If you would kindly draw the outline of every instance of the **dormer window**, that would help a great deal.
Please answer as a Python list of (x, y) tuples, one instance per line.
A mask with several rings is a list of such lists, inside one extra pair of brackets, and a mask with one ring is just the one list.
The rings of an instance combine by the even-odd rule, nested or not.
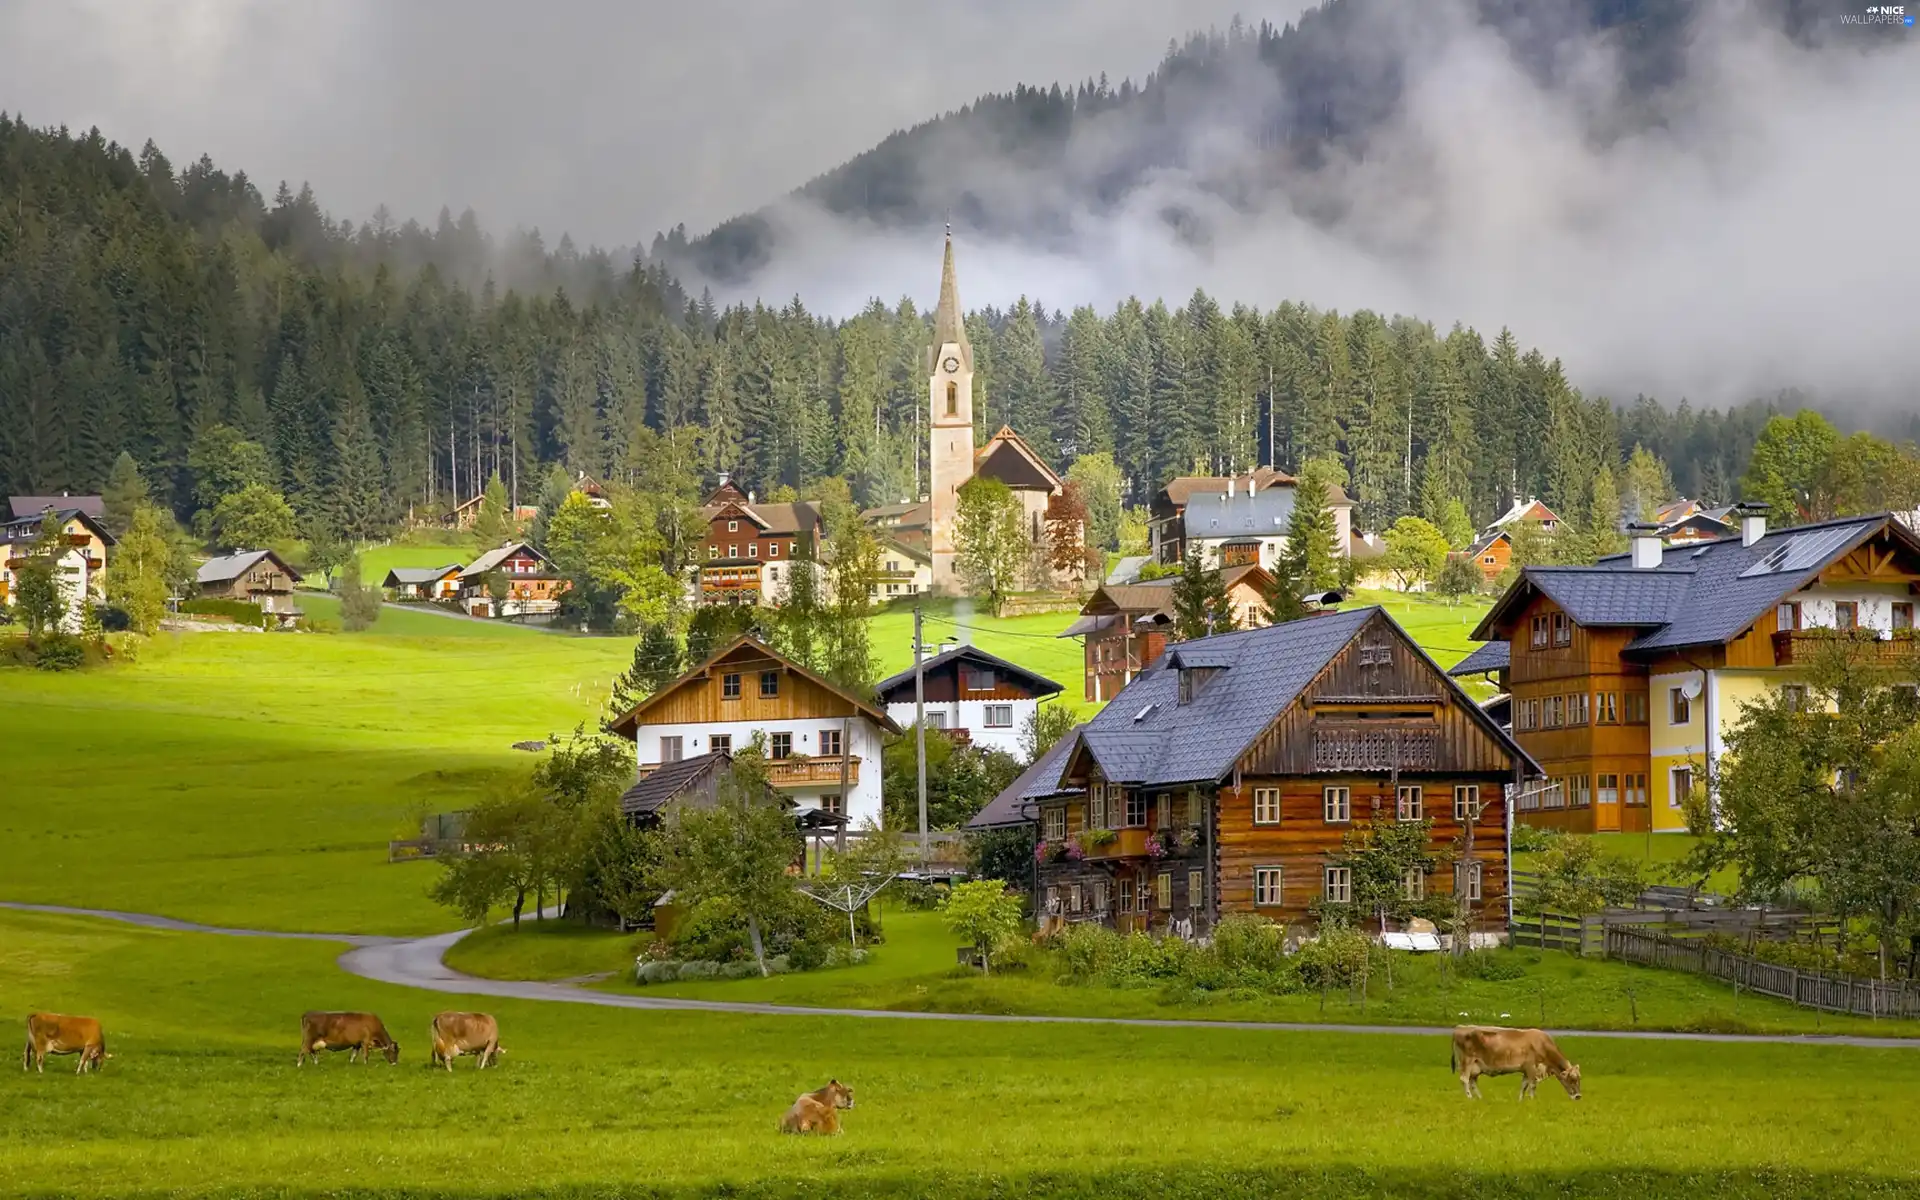
[(1217, 667), (1180, 667), (1179, 672), (1178, 690), (1180, 705), (1190, 704), (1222, 669)]

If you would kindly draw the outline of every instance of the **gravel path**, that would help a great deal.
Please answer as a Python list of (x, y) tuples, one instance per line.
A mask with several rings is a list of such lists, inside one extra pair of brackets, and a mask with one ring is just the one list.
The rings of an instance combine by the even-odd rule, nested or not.
[[(762, 1003), (710, 1001), (597, 992), (555, 983), (490, 980), (464, 975), (444, 965), (446, 951), (470, 931), (459, 931), (416, 939), (362, 935), (296, 933), (226, 929), (157, 916), (63, 906), (0, 902), (2, 908), (111, 919), (151, 928), (232, 936), (344, 942), (355, 947), (341, 956), (339, 965), (354, 974), (380, 982), (438, 992), (635, 1009), (717, 1012), (748, 1015), (916, 1020), (971, 1023), (1100, 1025), (1136, 1027), (1412, 1036), (1449, 1036), (1451, 1027), (983, 1014), (808, 1007)], [(1748, 1035), (1620, 1030), (1604, 1031), (1550, 1030), (1557, 1036), (1655, 1041), (1838, 1046), (1920, 1050), (1920, 1039), (1847, 1035)]]

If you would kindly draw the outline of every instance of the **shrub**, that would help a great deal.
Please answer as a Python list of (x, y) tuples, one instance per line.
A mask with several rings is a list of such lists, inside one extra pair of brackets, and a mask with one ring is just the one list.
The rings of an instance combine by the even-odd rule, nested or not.
[(715, 979), (721, 977), (723, 966), (719, 962), (703, 960), (685, 962), (680, 968), (678, 975), (679, 981), (694, 981)]
[(922, 881), (902, 881), (894, 886), (894, 895), (909, 911), (931, 911), (938, 908), (944, 896), (945, 888)]
[(180, 614), (213, 616), (238, 624), (267, 628), (268, 617), (258, 604), (223, 598), (196, 598), (183, 601), (179, 606)]
[(688, 960), (725, 961), (749, 952), (748, 937), (744, 920), (731, 903), (719, 900), (704, 902), (685, 915), (676, 927), (670, 940), (672, 952), (677, 959)]
[(44, 637), (32, 646), (33, 666), (46, 671), (65, 671), (78, 670), (86, 664), (87, 656), (84, 645), (77, 639), (61, 635)]
[(827, 960), (827, 951), (816, 943), (801, 939), (793, 942), (787, 955), (790, 968), (795, 971), (805, 971), (814, 970), (824, 966)]
[(759, 968), (756, 963), (745, 961), (737, 961), (724, 964), (720, 967), (719, 974), (721, 978), (732, 980), (745, 978), (759, 975)]
[(1263, 918), (1234, 913), (1222, 919), (1213, 931), (1212, 948), (1221, 966), (1229, 971), (1245, 970), (1259, 972), (1279, 971), (1286, 968), (1285, 928)]
[(640, 963), (636, 970), (636, 982), (642, 984), (668, 983), (678, 979), (684, 963), (669, 961), (649, 961)]
[(1350, 928), (1324, 925), (1316, 939), (1303, 945), (1295, 957), (1295, 963), (1302, 983), (1310, 988), (1337, 987), (1349, 986), (1358, 980), (1365, 971), (1371, 944), (1364, 935)]
[(1491, 950), (1477, 950), (1468, 953), (1460, 958), (1458, 964), (1462, 976), (1493, 982), (1502, 982), (1522, 979), (1527, 973), (1524, 965), (1513, 955), (1503, 955)]
[(1535, 827), (1517, 821), (1513, 827), (1510, 850), (1515, 853), (1535, 853), (1542, 852), (1550, 848), (1565, 835), (1559, 830)]

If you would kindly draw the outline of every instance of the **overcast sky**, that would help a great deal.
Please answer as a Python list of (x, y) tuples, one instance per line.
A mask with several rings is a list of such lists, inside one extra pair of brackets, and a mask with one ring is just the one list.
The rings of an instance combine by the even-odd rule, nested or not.
[(269, 198), (278, 180), (309, 181), (334, 216), (363, 220), (377, 204), (429, 222), (441, 206), (474, 207), (488, 227), (538, 226), (551, 242), (566, 230), (585, 243), (630, 244), (683, 221), (693, 233), (772, 199), (900, 129), (1014, 84), (1148, 73), (1172, 37), (1246, 12), (1287, 19), (1303, 6), (1212, 0), (604, 0), (331, 0), (286, 4), (230, 0), (0, 0), (0, 109), (23, 114), (36, 125), (97, 126), (136, 148), (151, 136), (178, 164), (208, 152), (223, 169), (245, 169)]

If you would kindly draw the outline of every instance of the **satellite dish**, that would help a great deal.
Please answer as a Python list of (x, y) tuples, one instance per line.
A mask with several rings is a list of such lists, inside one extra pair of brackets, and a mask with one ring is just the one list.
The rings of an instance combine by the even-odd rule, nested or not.
[(1702, 689), (1701, 681), (1697, 678), (1687, 678), (1681, 686), (1682, 694), (1689, 700), (1696, 699), (1700, 696)]

